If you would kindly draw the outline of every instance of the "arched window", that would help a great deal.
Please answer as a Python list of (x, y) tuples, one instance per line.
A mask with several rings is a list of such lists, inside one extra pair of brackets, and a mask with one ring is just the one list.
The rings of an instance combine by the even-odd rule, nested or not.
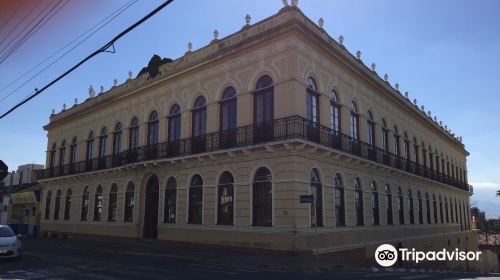
[(44, 216), (45, 220), (49, 220), (50, 218), (51, 199), (52, 193), (53, 192), (49, 191), (47, 193), (45, 205), (45, 214)]
[(54, 218), (54, 220), (59, 220), (60, 209), (61, 203), (61, 191), (59, 190), (57, 190), (55, 200)]
[(220, 104), (220, 140), (219, 138), (221, 148), (228, 148), (236, 146), (236, 137), (237, 115), (237, 107), (236, 90), (232, 87), (228, 87), (224, 90)]
[(274, 117), (274, 90), (273, 81), (270, 76), (264, 75), (258, 80), (255, 92), (254, 93), (254, 141), (255, 143), (267, 141), (274, 138), (274, 129), (273, 125)]
[(169, 155), (175, 156), (179, 154), (180, 145), (179, 141), (181, 137), (181, 113), (180, 106), (176, 103), (171, 107), (168, 118), (168, 151), (167, 151)]
[(151, 112), (151, 113), (149, 117), (148, 126), (148, 133), (147, 144), (148, 146), (152, 146), (158, 144), (159, 127), (158, 122), (158, 113), (155, 111)]
[(429, 144), (428, 153), (429, 151), (429, 167), (430, 171), (433, 171), (434, 169), (434, 156), (433, 158), (434, 153), (432, 152), (432, 148)]
[(371, 186), (371, 197), (372, 217), (372, 224), (375, 225), (380, 225), (379, 205), (379, 200), (377, 187), (375, 181), (372, 181)]
[(387, 221), (387, 225), (393, 225), (393, 213), (392, 198), (392, 194), (391, 190), (390, 185), (386, 185), (385, 187), (386, 203), (386, 208), (387, 214), (386, 212)]
[(394, 126), (394, 154), (399, 157), (400, 155), (400, 137), (398, 133), (398, 130), (396, 126)]
[(422, 199), (421, 192), (419, 191), (417, 191), (418, 208), (418, 210), (419, 224), (423, 224), (423, 216)]
[(439, 195), (439, 199), (440, 215), (440, 222), (443, 223), (444, 223), (443, 207), (443, 203), (441, 195)]
[(452, 224), (454, 221), (453, 205), (453, 201), (451, 197), (449, 201), (450, 209), (449, 207), (450, 211), (450, 220)]
[(66, 142), (64, 139), (61, 145), (60, 150), (59, 156), (60, 154), (59, 161), (60, 173), (58, 174), (63, 175), (64, 173), (64, 169), (66, 154)]
[(397, 204), (398, 208), (399, 220), (399, 224), (402, 225), (405, 223), (404, 214), (404, 204), (403, 193), (401, 187), (398, 187), (397, 195), (398, 197)]
[(52, 148), (49, 153), (49, 166), (51, 174), (52, 177), (54, 174), (54, 167), (56, 163), (56, 143), (53, 143)]
[(410, 224), (414, 224), (415, 223), (414, 216), (414, 207), (413, 194), (411, 189), (408, 189), (408, 196), (409, 208), (409, 212)]
[(410, 160), (410, 141), (406, 132), (404, 132), (404, 141), (403, 158), (406, 160)]
[(133, 222), (134, 211), (135, 205), (135, 187), (133, 183), (134, 182), (129, 182), (125, 193), (124, 218), (124, 222)]
[(458, 214), (459, 216), (458, 212), (457, 207), (457, 201), (455, 197), (455, 223), (458, 223)]
[(108, 221), (110, 221), (115, 222), (117, 219), (117, 202), (118, 188), (116, 184), (113, 184), (111, 187), (109, 194), (108, 213)]
[(341, 131), (341, 125), (340, 112), (341, 106), (338, 100), (338, 96), (336, 91), (334, 90), (333, 89), (330, 95), (330, 130), (331, 128), (333, 134), (339, 136), (339, 135)]
[(419, 146), (417, 141), (415, 137), (414, 136), (413, 143), (413, 160), (415, 161), (417, 168), (420, 163), (419, 150)]
[(307, 118), (311, 124), (311, 125), (315, 125), (320, 122), (319, 121), (319, 116), (318, 112), (319, 108), (319, 97), (320, 93), (318, 91), (317, 86), (315, 80), (311, 77), (309, 77), (307, 81), (306, 100), (307, 114)]
[(72, 192), (71, 188), (70, 187), (67, 191), (65, 199), (64, 217), (64, 220), (68, 220), (70, 219), (71, 211)]
[(147, 137), (146, 158), (149, 159), (156, 159), (158, 156), (158, 147), (159, 127), (158, 113), (156, 111), (152, 111), (150, 115), (148, 121), (148, 125), (147, 130), (148, 128)]
[(310, 194), (312, 194), (314, 198), (314, 208), (311, 204), (311, 227), (318, 226), (323, 226), (323, 220), (322, 213), (323, 215), (322, 202), (322, 186), (318, 170), (316, 169), (312, 169), (310, 175)]
[(101, 186), (99, 185), (96, 190), (95, 196), (94, 199), (94, 221), (101, 221), (102, 214), (103, 198), (103, 191)]
[(226, 170), (221, 176), (219, 180), (217, 200), (217, 224), (224, 225), (233, 225), (234, 201), (234, 179), (231, 173)]
[(354, 184), (354, 196), (356, 220), (356, 226), (360, 226), (364, 225), (364, 219), (363, 198), (363, 192), (360, 180), (359, 178), (356, 178)]
[(375, 123), (373, 115), (371, 111), (368, 111), (367, 118), (367, 123), (368, 143), (371, 147), (375, 147), (376, 143), (375, 142), (376, 137), (375, 136)]
[(75, 173), (76, 169), (74, 168), (76, 167), (75, 165), (77, 161), (77, 137), (73, 137), (73, 138), (70, 149), (70, 161), (69, 159), (70, 168), (69, 166), (70, 174), (71, 174)]
[(448, 205), (448, 201), (446, 197), (444, 197), (445, 207), (445, 213), (446, 223), (449, 223), (449, 216)]
[(191, 149), (193, 153), (204, 152), (206, 147), (206, 140), (205, 138), (206, 130), (207, 112), (206, 101), (203, 96), (198, 96), (195, 101), (194, 106), (192, 112), (192, 145)]
[(264, 167), (260, 167), (256, 172), (254, 177), (252, 189), (252, 208), (253, 226), (272, 226), (273, 206), (272, 182), (273, 178), (269, 169)]
[(91, 171), (93, 169), (92, 158), (93, 160), (94, 140), (94, 134), (95, 133), (91, 132), (90, 133), (87, 140), (87, 144), (86, 161), (86, 169), (87, 171)]
[(434, 223), (438, 223), (438, 218), (437, 203), (435, 194), (433, 194), (433, 207), (434, 219)]
[(426, 209), (426, 214), (427, 224), (431, 224), (432, 223), (431, 220), (431, 215), (430, 202), (430, 198), (428, 193), (426, 191), (425, 195)]
[(113, 134), (113, 154), (114, 156), (119, 155), (122, 151), (122, 126), (121, 122), (118, 122), (115, 127), (115, 130)]
[(351, 136), (352, 140), (359, 140), (359, 116), (356, 103), (353, 101), (350, 106), (351, 111), (350, 115), (351, 119), (350, 121), (351, 131)]
[(101, 159), (105, 157), (107, 153), (107, 144), (108, 134), (107, 129), (108, 128), (104, 127), (101, 132), (99, 150), (99, 158), (101, 158)]
[(197, 174), (192, 177), (190, 184), (189, 191), (188, 224), (202, 224), (203, 204), (203, 180), (200, 175)]
[(101, 132), (101, 135), (99, 139), (99, 169), (106, 168), (106, 164), (107, 146), (108, 133), (106, 127), (104, 127)]
[(340, 174), (336, 174), (334, 180), (335, 202), (335, 216), (336, 226), (345, 226), (345, 195), (344, 188)]
[(137, 117), (134, 117), (131, 122), (130, 124), (129, 133), (129, 149), (131, 150), (135, 150), (139, 148), (139, 121)]
[(89, 190), (88, 186), (86, 186), (82, 194), (81, 214), (81, 220), (83, 221), (87, 221), (88, 217), (89, 207)]
[(384, 152), (388, 152), (389, 148), (388, 147), (389, 143), (388, 145), (389, 134), (387, 126), (385, 119), (382, 119), (381, 134), (382, 149)]
[(164, 222), (169, 223), (171, 223), (175, 224), (176, 222), (176, 211), (177, 189), (177, 182), (175, 178), (174, 177), (170, 177), (167, 182), (165, 193), (164, 219)]

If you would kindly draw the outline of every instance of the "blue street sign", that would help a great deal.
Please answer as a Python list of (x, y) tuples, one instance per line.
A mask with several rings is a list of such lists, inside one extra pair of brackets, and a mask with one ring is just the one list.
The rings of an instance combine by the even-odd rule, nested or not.
[(312, 195), (300, 195), (300, 203), (310, 203), (310, 204), (314, 203), (314, 195), (310, 194)]

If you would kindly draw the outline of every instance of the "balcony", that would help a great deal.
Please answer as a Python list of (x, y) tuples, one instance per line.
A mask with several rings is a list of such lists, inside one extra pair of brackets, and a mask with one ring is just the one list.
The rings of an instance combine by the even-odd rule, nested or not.
[(39, 176), (44, 179), (101, 170), (122, 166), (134, 163), (160, 159), (166, 159), (247, 146), (291, 139), (302, 139), (374, 162), (408, 172), (418, 176), (449, 185), (462, 190), (469, 191), (471, 187), (465, 183), (384, 150), (341, 133), (335, 132), (329, 128), (312, 122), (299, 116), (292, 116), (275, 120), (271, 122), (240, 127), (229, 131), (216, 132), (190, 138), (183, 139), (173, 142), (160, 143), (155, 145), (143, 146), (136, 149), (124, 151), (119, 154), (77, 162), (72, 164), (41, 170)]

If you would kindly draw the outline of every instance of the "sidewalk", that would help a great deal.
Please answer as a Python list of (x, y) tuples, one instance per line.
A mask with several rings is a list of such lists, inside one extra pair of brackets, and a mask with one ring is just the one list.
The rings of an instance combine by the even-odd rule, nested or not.
[(175, 245), (169, 245), (161, 244), (155, 241), (140, 241), (132, 243), (125, 243), (97, 241), (84, 241), (38, 238), (24, 238), (23, 243), (25, 250), (31, 250), (42, 251), (52, 248), (85, 251), (95, 253), (115, 253), (134, 256), (145, 256), (161, 258), (172, 258), (182, 260), (198, 261), (216, 264), (249, 265), (253, 265), (258, 267), (292, 272), (297, 271), (309, 272), (318, 271), (346, 272), (361, 271), (369, 271), (369, 269), (331, 262), (332, 261), (320, 261), (318, 265), (315, 257), (293, 256), (277, 256), (270, 253), (243, 253), (218, 249), (205, 249)]

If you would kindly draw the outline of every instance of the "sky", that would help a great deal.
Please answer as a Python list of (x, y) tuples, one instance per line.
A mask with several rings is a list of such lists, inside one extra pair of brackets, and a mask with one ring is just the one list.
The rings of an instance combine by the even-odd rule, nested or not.
[[(391, 83), (399, 83), (401, 91), (409, 91), (411, 99), (415, 98), (463, 139), (466, 148), (470, 153), (468, 160), (469, 182), (476, 188), (472, 203), (486, 209), (489, 217), (500, 217), (500, 197), (495, 197), (495, 190), (500, 189), (500, 147), (497, 143), (500, 138), (500, 16), (500, 1), (492, 0), (425, 0), (411, 1), (387, 0), (299, 0), (299, 8), (316, 23), (319, 18), (325, 19), (324, 29), (333, 37), (344, 36), (344, 44), (353, 54), (359, 49), (366, 64), (376, 63), (378, 73), (387, 73)], [(154, 54), (175, 59), (187, 52), (187, 43), (192, 41), (194, 50), (207, 45), (213, 38), (213, 30), (218, 29), (221, 38), (240, 30), (248, 13), (254, 23), (277, 13), (283, 4), (281, 0), (175, 0), (171, 5), (115, 43), (115, 53), (103, 53), (94, 58), (18, 110), (0, 121), (0, 159), (8, 164), (10, 171), (25, 163), (45, 163), (47, 139), (43, 126), (48, 123), (51, 109), (61, 110), (64, 103), (71, 107), (76, 97), (81, 101), (87, 98), (90, 84), (97, 90), (102, 85), (109, 90), (115, 78), (122, 83), (130, 70), (135, 76)], [(131, 0), (71, 0), (40, 1), (39, 10), (50, 3), (60, 3), (61, 9), (17, 50), (0, 64), (0, 113), (4, 112), (38, 88), (52, 80), (163, 2), (159, 0), (137, 0), (126, 10), (46, 70), (42, 69), (75, 44), (71, 45), (20, 80), (7, 87), (13, 81)], [(18, 1), (0, 0), (0, 56), (5, 46), (23, 27), (21, 20), (38, 1), (34, 0)], [(5, 97), (39, 71), (43, 72), (5, 99)]]

